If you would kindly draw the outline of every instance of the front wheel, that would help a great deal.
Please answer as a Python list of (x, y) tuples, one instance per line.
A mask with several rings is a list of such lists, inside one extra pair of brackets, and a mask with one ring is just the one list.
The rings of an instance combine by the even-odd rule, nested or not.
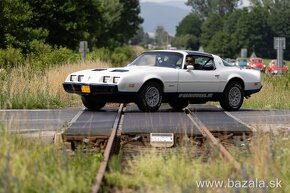
[(97, 99), (93, 97), (89, 96), (81, 96), (81, 97), (83, 104), (87, 109), (92, 110), (99, 110), (103, 108), (105, 106), (106, 102), (104, 101), (100, 101)]
[(235, 81), (228, 83), (224, 91), (221, 99), (220, 100), (220, 104), (223, 109), (227, 111), (235, 111), (239, 110), (243, 103), (244, 97), (244, 92), (240, 83)]
[(153, 82), (148, 82), (150, 83), (146, 83), (141, 89), (139, 93), (137, 98), (136, 103), (139, 109), (144, 112), (154, 112), (158, 110), (162, 102), (162, 88), (159, 83)]

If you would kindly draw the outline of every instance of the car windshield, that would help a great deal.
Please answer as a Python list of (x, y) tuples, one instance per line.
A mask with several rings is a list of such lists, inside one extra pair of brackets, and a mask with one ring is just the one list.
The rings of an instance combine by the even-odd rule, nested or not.
[(145, 52), (135, 59), (129, 66), (133, 66), (131, 65), (138, 66), (156, 66), (160, 67), (177, 68), (177, 67), (180, 68), (182, 63), (183, 56), (181, 53), (169, 52)]
[(240, 62), (247, 63), (247, 59), (239, 59), (238, 61)]
[[(271, 62), (273, 65), (277, 65), (277, 61), (276, 60), (272, 60)], [(286, 61), (283, 61), (282, 65), (285, 66), (286, 66)]]

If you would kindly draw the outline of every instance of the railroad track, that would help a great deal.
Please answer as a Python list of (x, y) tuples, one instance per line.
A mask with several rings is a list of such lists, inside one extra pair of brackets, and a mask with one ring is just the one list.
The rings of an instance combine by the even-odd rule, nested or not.
[[(191, 155), (194, 158), (202, 156), (206, 162), (206, 155), (211, 150), (205, 148), (204, 144), (209, 144), (212, 149), (218, 150), (220, 154), (225, 160), (232, 164), (237, 171), (241, 171), (241, 167), (240, 165), (229, 152), (225, 146), (234, 144), (247, 145), (252, 133), (250, 129), (245, 132), (236, 131), (223, 130), (214, 130), (205, 125), (203, 121), (199, 118), (203, 117), (202, 110), (199, 114), (196, 109), (188, 108), (184, 109), (184, 112), (162, 112), (159, 114), (154, 114), (137, 112), (133, 110), (126, 110), (126, 108), (123, 104), (116, 110), (109, 109), (107, 119), (113, 112), (114, 119), (110, 119), (113, 124), (108, 135), (108, 129), (105, 136), (103, 133), (95, 133), (90, 129), (91, 133), (86, 132), (81, 134), (70, 132), (64, 133), (64, 139), (71, 143), (71, 147), (74, 151), (80, 144), (85, 144), (97, 152), (103, 152), (104, 158), (96, 175), (95, 182), (91, 189), (93, 193), (99, 192), (101, 187), (108, 164), (111, 156), (120, 152), (122, 152), (122, 165), (126, 165), (127, 160), (131, 160), (140, 153), (149, 152), (154, 146), (157, 153), (164, 155), (170, 152), (174, 148), (185, 146), (195, 147)], [(141, 132), (138, 130), (135, 132), (130, 129), (131, 126), (136, 127), (134, 124), (134, 117), (141, 128), (147, 126), (146, 124), (142, 123), (138, 117), (143, 117), (142, 120), (149, 119), (152, 124), (155, 124), (164, 118), (173, 114), (174, 116), (178, 115), (182, 115), (183, 123), (187, 120), (187, 125), (191, 126), (191, 130), (184, 133), (175, 129), (175, 132)], [(84, 120), (80, 114), (74, 120), (76, 123), (78, 119)], [(158, 124), (154, 126), (158, 127)]]

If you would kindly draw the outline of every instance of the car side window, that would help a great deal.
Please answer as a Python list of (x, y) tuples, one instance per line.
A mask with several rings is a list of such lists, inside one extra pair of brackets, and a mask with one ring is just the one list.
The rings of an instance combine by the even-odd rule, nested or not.
[(213, 58), (208, 57), (204, 56), (196, 56), (195, 59), (194, 69), (197, 70), (215, 70), (215, 66), (214, 63)]

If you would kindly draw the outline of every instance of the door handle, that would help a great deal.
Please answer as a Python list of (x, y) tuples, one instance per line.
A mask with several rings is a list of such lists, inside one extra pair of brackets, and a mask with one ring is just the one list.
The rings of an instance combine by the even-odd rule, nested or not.
[(215, 76), (216, 78), (220, 78), (218, 77), (221, 75), (217, 74)]

